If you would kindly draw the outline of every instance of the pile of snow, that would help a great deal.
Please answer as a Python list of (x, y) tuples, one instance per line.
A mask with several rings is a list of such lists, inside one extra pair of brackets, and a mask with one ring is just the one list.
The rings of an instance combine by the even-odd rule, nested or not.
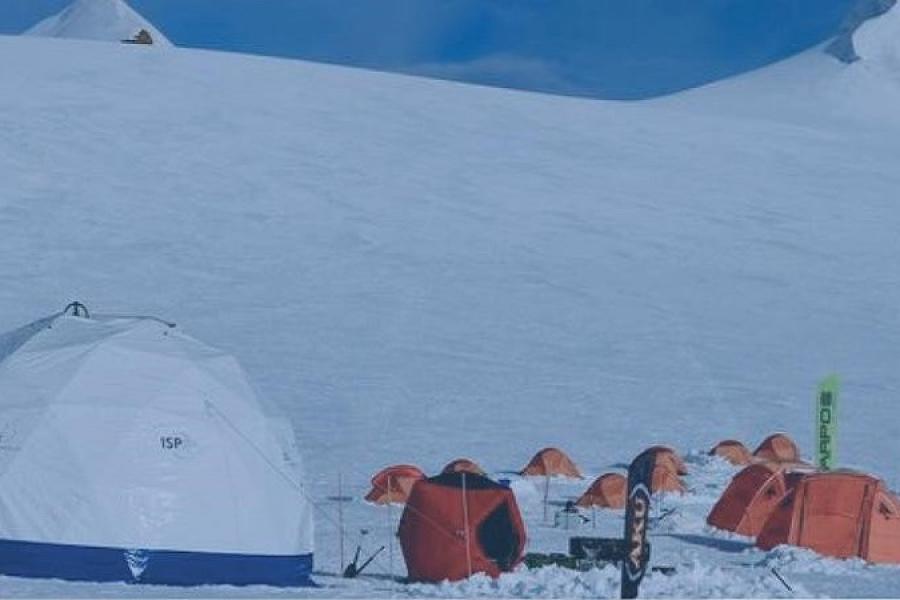
[[(876, 55), (879, 48), (900, 46), (900, 17), (897, 10), (891, 11), (898, 0), (858, 0), (850, 11), (834, 41), (825, 49), (828, 53), (846, 63), (852, 63), (863, 57), (871, 57), (870, 52), (872, 42), (876, 43)], [(877, 30), (872, 41), (871, 29)], [(872, 25), (871, 20), (877, 20), (878, 24)], [(887, 17), (878, 18), (886, 13), (890, 13)]]
[(75, 0), (72, 4), (59, 13), (44, 20), (25, 32), (25, 35), (46, 37), (69, 38), (119, 42), (132, 39), (142, 30), (146, 30), (152, 38), (153, 45), (168, 47), (173, 45), (162, 33), (122, 0)]
[[(552, 566), (531, 570), (523, 566), (494, 580), (479, 573), (465, 581), (435, 585), (412, 584), (397, 591), (414, 597), (463, 598), (489, 597), (496, 598), (616, 598), (620, 592), (621, 574), (620, 568), (610, 565), (602, 569), (580, 572)], [(695, 561), (679, 566), (673, 575), (654, 572), (648, 574), (641, 587), (642, 596), (657, 598), (719, 598), (756, 597), (779, 598), (792, 596), (784, 586), (766, 570), (751, 570), (741, 571), (731, 568), (723, 568)], [(795, 593), (805, 597), (810, 595), (803, 586), (794, 588)]]

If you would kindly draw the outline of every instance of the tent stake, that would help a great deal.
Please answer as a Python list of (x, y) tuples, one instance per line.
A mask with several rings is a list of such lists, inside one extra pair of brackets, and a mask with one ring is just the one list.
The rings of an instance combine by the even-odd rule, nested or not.
[(543, 503), (543, 520), (545, 524), (549, 524), (548, 517), (548, 502), (550, 481), (550, 477), (549, 473), (545, 473), (545, 485)]
[(773, 567), (771, 569), (772, 574), (780, 581), (789, 592), (793, 593), (792, 587), (787, 583), (776, 569), (777, 568)]
[(345, 539), (345, 531), (343, 515), (343, 495), (342, 474), (339, 470), (338, 479), (338, 510), (339, 532), (340, 571), (343, 574), (345, 567), (345, 549), (344, 545)]
[(392, 481), (390, 477), (388, 479), (387, 491), (388, 499), (388, 524), (389, 546), (389, 574), (392, 582), (394, 578), (394, 538), (393, 515), (392, 490)]

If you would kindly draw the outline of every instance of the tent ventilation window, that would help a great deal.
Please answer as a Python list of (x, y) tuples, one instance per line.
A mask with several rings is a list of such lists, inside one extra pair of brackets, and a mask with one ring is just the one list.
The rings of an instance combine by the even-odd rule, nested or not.
[(509, 570), (518, 554), (520, 541), (512, 522), (507, 504), (503, 503), (487, 516), (478, 528), (477, 534), (479, 542), (486, 556), (497, 564), (500, 569), (504, 571)]

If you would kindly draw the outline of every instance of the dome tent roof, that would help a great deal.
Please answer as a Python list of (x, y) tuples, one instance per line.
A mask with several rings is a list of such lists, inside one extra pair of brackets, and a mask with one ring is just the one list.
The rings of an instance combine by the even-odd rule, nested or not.
[[(21, 544), (36, 543), (44, 550), (74, 549), (64, 560), (42, 561), (32, 565), (0, 560), (0, 570), (14, 565), (12, 574), (95, 579), (133, 579), (158, 583), (244, 583), (301, 584), (309, 578), (302, 565), (312, 561), (312, 508), (303, 495), (300, 457), (289, 423), (271, 408), (264, 409), (234, 358), (207, 346), (160, 321), (146, 318), (87, 318), (61, 313), (0, 336), (0, 515), (0, 552), (23, 556)], [(119, 558), (116, 572), (91, 572), (98, 558), (83, 554), (88, 548), (104, 550)], [(125, 550), (147, 553), (143, 569), (126, 570)], [(261, 556), (273, 559), (252, 569), (235, 569), (235, 560)], [(172, 552), (188, 561), (207, 561), (172, 569)], [(69, 560), (74, 573), (54, 571), (54, 564)]]

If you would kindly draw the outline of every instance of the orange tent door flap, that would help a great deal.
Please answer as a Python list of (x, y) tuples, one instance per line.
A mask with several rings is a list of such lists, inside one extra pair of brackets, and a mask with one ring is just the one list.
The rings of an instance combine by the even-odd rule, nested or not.
[(778, 545), (794, 543), (792, 539), (792, 532), (794, 524), (794, 503), (798, 493), (798, 489), (794, 488), (787, 493), (778, 503), (765, 522), (756, 539), (756, 546), (764, 550), (770, 550)]
[(794, 542), (797, 546), (807, 547), (825, 555), (840, 558), (861, 556), (865, 521), (863, 515), (870, 504), (874, 486), (865, 479), (855, 478), (844, 480), (838, 483), (825, 478), (810, 478), (804, 487)]

